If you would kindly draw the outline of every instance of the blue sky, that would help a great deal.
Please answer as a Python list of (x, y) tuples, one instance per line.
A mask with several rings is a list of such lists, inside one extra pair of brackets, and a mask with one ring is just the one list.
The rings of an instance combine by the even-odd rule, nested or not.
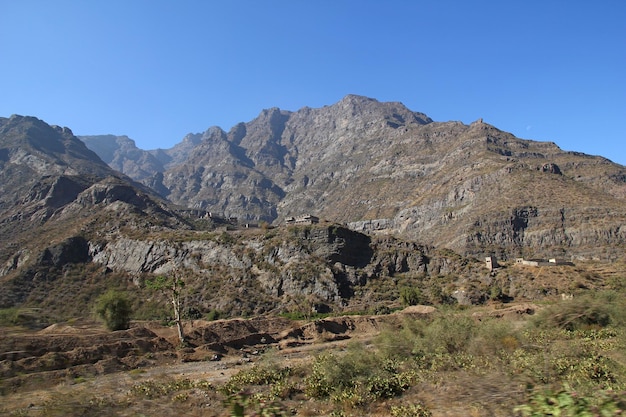
[(304, 106), (317, 107), (333, 104), (347, 94), (358, 94), (384, 101), (397, 101), (438, 121), (459, 120), (467, 124), (479, 118), (521, 138), (556, 142), (561, 148), (603, 156), (626, 165), (626, 1), (532, 0), (521, 1), (483, 0), (383, 0), (219, 0), (97, 0), (0, 0), (0, 116), (33, 115), (53, 124), (70, 127), (76, 135), (103, 134), (129, 135), (142, 149), (167, 148), (179, 142), (185, 134), (202, 132), (215, 124), (228, 131), (235, 123), (251, 121), (264, 108), (275, 107), (295, 111)]

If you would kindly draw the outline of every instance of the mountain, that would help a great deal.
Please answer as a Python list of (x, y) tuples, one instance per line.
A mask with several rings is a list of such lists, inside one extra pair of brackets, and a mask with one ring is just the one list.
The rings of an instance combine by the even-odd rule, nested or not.
[(521, 139), (479, 120), (468, 125), (458, 122), (437, 122), (396, 102), (380, 102), (366, 97), (350, 95), (333, 105), (315, 109), (306, 107), (294, 112), (274, 108), (262, 111), (253, 121), (236, 124), (228, 133), (214, 127), (199, 135), (187, 154), (161, 171), (155, 170), (150, 185), (174, 203), (249, 221), (264, 221), (279, 224), (286, 218), (308, 213), (370, 233), (392, 234), (438, 247), (446, 247), (468, 255), (495, 253), (502, 257), (529, 256), (595, 257), (600, 246), (604, 256), (617, 256), (626, 240), (624, 200), (626, 196), (626, 168), (605, 158), (564, 151), (553, 143)]
[[(122, 228), (157, 227), (170, 226), (184, 227), (184, 223), (165, 203), (156, 193), (112, 169), (106, 164), (68, 129), (49, 125), (36, 118), (13, 115), (9, 118), (0, 118), (0, 278), (18, 270), (23, 266), (48, 264), (58, 267), (73, 260), (83, 262), (89, 259), (88, 240), (104, 239)], [(6, 285), (4, 295), (8, 294)]]
[[(144, 315), (154, 314), (156, 300), (147, 307), (145, 300), (156, 298), (143, 285), (146, 277), (183, 271), (196, 309), (206, 312), (216, 308), (229, 315), (256, 314), (273, 309), (297, 308), (304, 301), (325, 310), (341, 308), (368, 282), (395, 273), (437, 274), (454, 270), (459, 263), (422, 245), (385, 238), (378, 240), (336, 225), (325, 224), (311, 228), (233, 230), (227, 220), (219, 217), (197, 218), (200, 212), (173, 206), (151, 190), (109, 167), (67, 128), (49, 125), (34, 117), (13, 116), (0, 119), (0, 180), (0, 308), (33, 307), (55, 317), (80, 316), (106, 288), (122, 288), (132, 295), (137, 309), (144, 308)], [(226, 149), (216, 150), (227, 154), (236, 149), (223, 138), (220, 130), (214, 129), (203, 140), (226, 144)], [(132, 143), (125, 139), (111, 137), (119, 148), (133, 149)], [(107, 146), (95, 147), (101, 151)]]
[[(514, 266), (491, 272), (479, 258), (494, 252), (502, 258), (540, 254), (612, 258), (624, 248), (624, 168), (603, 158), (560, 151), (556, 145), (519, 139), (479, 121), (468, 126), (457, 122), (438, 123), (397, 103), (382, 103), (362, 97), (349, 96), (333, 106), (289, 112), (276, 109), (263, 110), (257, 119), (236, 126), (227, 133), (217, 127), (191, 137), (174, 152), (162, 151), (172, 159), (152, 176), (172, 201), (110, 167), (66, 128), (51, 126), (33, 117), (0, 118), (0, 308), (34, 308), (56, 318), (84, 316), (98, 295), (110, 288), (127, 291), (137, 318), (163, 318), (163, 299), (143, 284), (156, 274), (184, 276), (187, 306), (202, 315), (215, 310), (227, 316), (285, 312), (384, 311), (397, 306), (402, 290), (409, 287), (420, 302), (474, 304), (493, 299), (535, 299), (569, 292), (574, 288), (604, 288), (613, 272), (602, 267), (556, 266), (540, 273)], [(281, 218), (308, 212), (329, 220), (305, 225), (282, 225)], [(122, 149), (137, 150), (130, 139), (110, 137), (115, 145), (95, 147), (125, 159)], [(275, 221), (276, 227), (267, 224), (249, 228), (220, 214)]]
[(91, 150), (95, 152), (100, 158), (112, 168), (142, 183), (149, 184), (153, 181), (153, 177), (169, 168), (180, 164), (187, 160), (193, 148), (201, 142), (205, 135), (199, 134), (187, 134), (182, 141), (170, 149), (143, 150), (138, 148), (133, 140), (126, 136), (104, 135), (94, 135), (78, 136), (87, 146)]
[(106, 163), (112, 168), (119, 172), (129, 176), (137, 181), (141, 181), (154, 175), (154, 173), (164, 171), (165, 167), (164, 163), (151, 153), (137, 148), (135, 142), (126, 136), (102, 135), (96, 135), (92, 136), (79, 136), (89, 149), (93, 151)]

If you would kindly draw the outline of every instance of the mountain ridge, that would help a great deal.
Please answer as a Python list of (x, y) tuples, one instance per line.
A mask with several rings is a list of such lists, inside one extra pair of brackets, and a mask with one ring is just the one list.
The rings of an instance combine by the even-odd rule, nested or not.
[[(539, 252), (583, 253), (582, 247), (589, 237), (581, 237), (576, 225), (566, 226), (561, 244), (556, 240), (557, 213), (578, 213), (599, 204), (618, 213), (612, 227), (618, 229), (619, 242), (625, 236), (618, 223), (623, 218), (623, 210), (617, 208), (626, 195), (625, 168), (604, 158), (563, 151), (555, 143), (520, 139), (480, 120), (467, 125), (460, 122), (437, 122), (422, 113), (414, 112), (397, 102), (382, 102), (362, 96), (349, 95), (333, 105), (316, 108), (304, 107), (294, 112), (273, 108), (263, 110), (252, 121), (237, 124), (228, 132), (216, 127), (209, 128), (188, 150), (188, 155), (153, 177), (151, 184), (175, 203), (249, 221), (280, 222), (289, 217), (309, 212), (336, 222), (353, 224), (365, 231), (392, 233), (437, 246), (445, 246), (463, 253), (498, 252), (505, 256), (520, 255), (533, 249), (528, 232), (520, 240), (519, 232), (511, 229), (505, 238), (487, 237), (496, 227), (485, 225), (493, 212), (499, 217), (508, 217), (527, 206), (538, 207), (539, 216), (529, 219), (529, 231), (544, 236), (538, 240), (546, 249)], [(358, 223), (383, 219), (377, 223), (387, 227), (371, 230)], [(496, 242), (504, 244), (504, 249), (497, 247)]]
[[(615, 260), (624, 255), (626, 214), (624, 207), (626, 176), (624, 168), (603, 158), (563, 152), (555, 144), (519, 139), (479, 120), (469, 125), (458, 122), (435, 122), (396, 103), (383, 103), (359, 97), (349, 97), (334, 106), (290, 112), (275, 108), (262, 111), (253, 121), (238, 124), (228, 132), (212, 127), (199, 136), (189, 136), (169, 162), (178, 158), (182, 161), (148, 178), (162, 195), (108, 166), (67, 128), (53, 127), (34, 117), (0, 118), (0, 308), (34, 306), (64, 317), (84, 313), (84, 306), (108, 288), (120, 288), (132, 295), (139, 317), (153, 317), (144, 281), (157, 274), (183, 274), (191, 295), (188, 303), (206, 314), (214, 308), (230, 316), (301, 310), (305, 305), (324, 312), (394, 307), (402, 287), (418, 288), (425, 303), (481, 304), (490, 299), (490, 294), (504, 294), (506, 299), (534, 299), (569, 292), (574, 282), (591, 289), (605, 285), (603, 276), (572, 266), (558, 266), (540, 278), (532, 271), (508, 267), (498, 271), (485, 269), (484, 256), (495, 255), (509, 267), (514, 257)], [(283, 218), (308, 213), (322, 218), (319, 224), (285, 225)], [(136, 150), (131, 138), (105, 137), (126, 150)], [(109, 153), (110, 161), (125, 159)]]

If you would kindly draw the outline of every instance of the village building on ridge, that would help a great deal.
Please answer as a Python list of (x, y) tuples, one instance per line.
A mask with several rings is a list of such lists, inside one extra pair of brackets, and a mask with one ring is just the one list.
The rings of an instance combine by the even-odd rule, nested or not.
[(297, 217), (290, 217), (285, 219), (285, 223), (288, 225), (308, 225), (315, 224), (319, 223), (319, 218), (313, 215), (309, 214), (307, 214)]

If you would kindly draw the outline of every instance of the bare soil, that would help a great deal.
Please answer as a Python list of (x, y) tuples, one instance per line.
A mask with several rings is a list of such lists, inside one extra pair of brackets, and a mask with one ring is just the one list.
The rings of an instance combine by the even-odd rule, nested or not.
[[(72, 404), (70, 399), (90, 395), (118, 404), (126, 397), (133, 386), (145, 381), (187, 378), (194, 381), (207, 381), (215, 386), (225, 383), (232, 375), (262, 359), (265, 352), (271, 351), (274, 359), (289, 367), (310, 360), (317, 354), (324, 351), (344, 349), (351, 340), (369, 340), (385, 328), (400, 326), (407, 317), (424, 318), (435, 311), (434, 307), (415, 306), (393, 314), (376, 316), (346, 316), (299, 322), (277, 317), (187, 322), (185, 328), (188, 343), (187, 347), (180, 347), (175, 329), (152, 322), (134, 322), (129, 330), (109, 332), (96, 322), (83, 321), (53, 325), (39, 331), (11, 328), (0, 329), (0, 411), (14, 415), (43, 415), (36, 412), (52, 402), (60, 404), (65, 397), (69, 408)], [(204, 411), (196, 415), (223, 415), (223, 405), (211, 404), (217, 399), (207, 397)], [(528, 314), (535, 306), (521, 305), (500, 312), (507, 315)], [(142, 406), (135, 404), (125, 412), (120, 411), (114, 415), (137, 415)], [(500, 314), (491, 307), (480, 313), (485, 315)], [(442, 412), (433, 415), (455, 415)], [(161, 410), (156, 415), (169, 415)], [(62, 412), (58, 415), (73, 415)]]

